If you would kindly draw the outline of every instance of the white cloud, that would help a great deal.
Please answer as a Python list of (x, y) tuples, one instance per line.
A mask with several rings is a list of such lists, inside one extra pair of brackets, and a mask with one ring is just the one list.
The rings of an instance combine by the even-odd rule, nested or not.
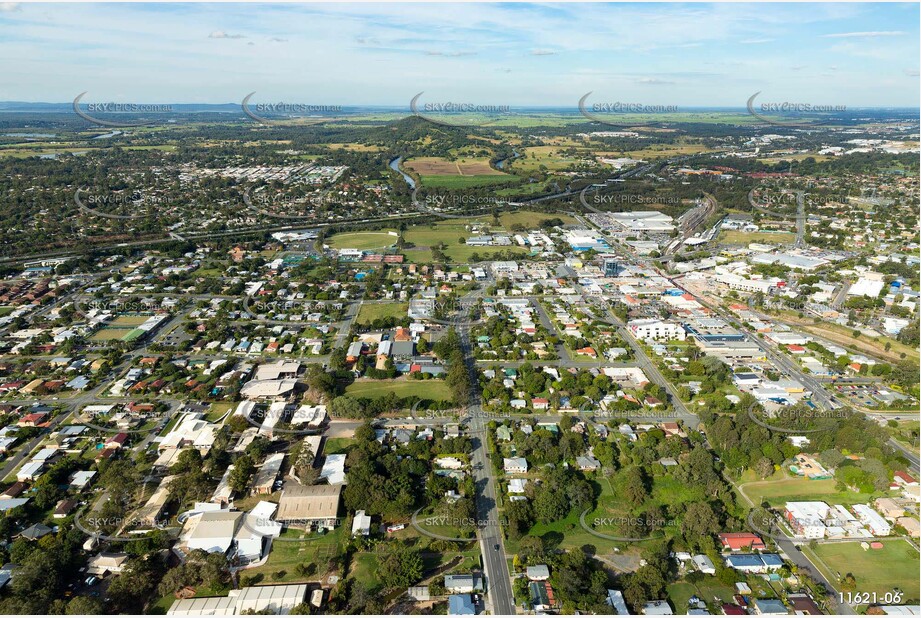
[(551, 50), (537, 48), (539, 49), (534, 49), (530, 52), (532, 56), (543, 56), (554, 55), (558, 52)]
[(12, 12), (21, 10), (21, 3), (17, 2), (0, 2), (0, 12)]
[(903, 31), (866, 31), (862, 32), (849, 32), (820, 35), (824, 38), (873, 38), (884, 37), (901, 36), (907, 33)]
[(241, 39), (245, 38), (245, 35), (239, 34), (231, 34), (224, 31), (214, 31), (209, 34), (208, 38), (213, 39)]

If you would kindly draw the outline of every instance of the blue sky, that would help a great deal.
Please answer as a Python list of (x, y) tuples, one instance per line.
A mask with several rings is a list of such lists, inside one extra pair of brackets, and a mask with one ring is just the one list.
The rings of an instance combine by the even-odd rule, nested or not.
[(517, 4), (35, 4), (0, 2), (0, 55), (3, 59), (0, 100), (65, 102), (88, 90), (85, 102), (238, 103), (248, 92), (257, 91), (253, 101), (352, 105), (371, 104), (404, 105), (421, 90), (427, 100), (497, 105), (575, 106), (581, 95), (593, 90), (592, 101), (688, 106), (744, 106), (749, 96), (761, 90), (759, 101), (866, 106), (919, 106), (919, 4), (801, 4)]

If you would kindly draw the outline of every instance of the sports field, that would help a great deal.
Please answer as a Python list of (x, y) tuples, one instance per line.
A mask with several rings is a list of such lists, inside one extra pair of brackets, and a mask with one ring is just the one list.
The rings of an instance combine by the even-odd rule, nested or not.
[(820, 500), (835, 504), (846, 504), (865, 503), (870, 499), (868, 495), (849, 491), (839, 492), (836, 486), (837, 482), (833, 479), (811, 480), (805, 478), (797, 477), (783, 480), (767, 481), (761, 481), (743, 484), (739, 487), (753, 503), (759, 504), (765, 500), (772, 505), (781, 505), (789, 501), (805, 501)]
[(347, 232), (335, 235), (328, 239), (326, 244), (333, 248), (338, 249), (350, 248), (354, 249), (365, 250), (383, 249), (391, 246), (397, 241), (396, 230), (382, 230), (375, 231)]
[(821, 543), (814, 549), (807, 550), (814, 552), (825, 566), (834, 572), (825, 574), (834, 576), (833, 583), (848, 573), (852, 573), (856, 580), (858, 592), (874, 592), (880, 595), (892, 592), (897, 589), (903, 591), (905, 600), (919, 598), (919, 581), (917, 575), (921, 566), (921, 559), (918, 552), (905, 540), (882, 541), (884, 547), (878, 550), (870, 549), (864, 550), (859, 542), (833, 543)]

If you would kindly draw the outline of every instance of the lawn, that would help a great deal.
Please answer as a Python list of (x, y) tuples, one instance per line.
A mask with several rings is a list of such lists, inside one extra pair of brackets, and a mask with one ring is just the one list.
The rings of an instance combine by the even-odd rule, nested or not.
[(363, 250), (383, 249), (391, 246), (397, 241), (396, 230), (382, 230), (380, 231), (354, 232), (348, 232), (334, 235), (326, 241), (330, 247), (337, 249), (349, 248)]
[(238, 404), (231, 402), (216, 402), (211, 404), (211, 408), (206, 415), (206, 420), (210, 422), (215, 422)]
[(392, 317), (398, 320), (407, 316), (408, 307), (408, 303), (391, 303), (362, 304), (356, 319), (356, 323), (363, 324), (369, 324), (378, 319)]
[(376, 572), (377, 568), (377, 560), (375, 554), (368, 552), (362, 552), (354, 554), (349, 574), (353, 578), (357, 581), (362, 583), (368, 590), (374, 590), (379, 588), (381, 584)]
[(905, 540), (883, 541), (883, 550), (863, 550), (858, 542), (848, 543), (820, 543), (813, 551), (826, 566), (835, 571), (832, 583), (838, 582), (837, 573), (844, 575), (849, 572), (855, 576), (858, 592), (874, 592), (880, 595), (891, 592), (897, 588), (905, 593), (905, 601), (914, 599), (916, 603), (920, 595), (918, 574), (921, 563), (918, 552)]
[(776, 233), (766, 232), (746, 232), (735, 230), (721, 231), (718, 241), (727, 244), (735, 244), (746, 245), (750, 243), (783, 244), (789, 244), (795, 241), (795, 234), (787, 232), (780, 232)]
[(324, 455), (338, 454), (347, 453), (355, 442), (355, 440), (351, 438), (327, 438), (323, 447), (323, 451)]
[(782, 505), (789, 501), (802, 501), (821, 500), (833, 504), (847, 504), (865, 503), (870, 499), (869, 495), (849, 491), (839, 492), (836, 488), (836, 483), (835, 479), (813, 480), (798, 477), (775, 481), (756, 482), (743, 484), (740, 489), (757, 505), (766, 500), (772, 505)]
[(667, 586), (667, 594), (677, 614), (686, 614), (688, 607), (688, 598), (696, 596), (712, 606), (717, 605), (713, 597), (717, 597), (726, 602), (731, 601), (734, 594), (734, 588), (720, 583), (715, 577), (707, 577), (700, 584), (695, 584), (685, 581), (676, 582)]
[[(303, 535), (303, 530), (289, 529), (282, 533), (281, 537), (273, 542), (268, 561), (263, 565), (242, 571), (240, 575), (263, 578), (257, 583), (265, 584), (272, 583), (286, 583), (310, 581), (316, 581), (325, 574), (327, 561), (338, 553), (344, 529), (341, 525), (332, 532), (322, 536), (310, 535), (314, 540), (305, 540), (298, 542), (289, 542), (293, 539), (297, 539)], [(298, 564), (311, 563), (317, 564), (317, 572), (311, 576), (300, 576), (294, 571)]]
[(447, 384), (442, 380), (435, 379), (425, 380), (410, 380), (403, 378), (398, 378), (393, 380), (381, 380), (359, 379), (346, 388), (346, 393), (353, 396), (374, 399), (382, 397), (392, 392), (401, 398), (416, 396), (424, 399), (449, 401), (454, 398)]

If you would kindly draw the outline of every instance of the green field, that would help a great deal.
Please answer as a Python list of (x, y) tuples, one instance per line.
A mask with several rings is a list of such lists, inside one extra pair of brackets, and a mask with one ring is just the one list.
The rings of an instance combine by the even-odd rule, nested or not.
[(847, 504), (866, 503), (871, 497), (867, 494), (847, 491), (839, 492), (836, 487), (837, 482), (833, 479), (813, 480), (797, 477), (783, 480), (747, 483), (740, 486), (742, 491), (756, 504), (766, 501), (774, 506), (783, 504), (789, 501), (802, 501), (821, 500), (833, 504)]
[(232, 402), (217, 402), (212, 403), (211, 408), (206, 415), (206, 420), (210, 422), (215, 422), (229, 411), (233, 409), (237, 404)]
[(391, 246), (397, 241), (397, 236), (387, 233), (394, 230), (382, 230), (378, 231), (356, 232), (348, 232), (337, 234), (328, 239), (326, 242), (330, 247), (337, 249), (349, 248), (363, 250), (383, 249)]
[(349, 575), (357, 581), (361, 582), (367, 589), (373, 591), (381, 587), (381, 583), (377, 575), (377, 558), (373, 553), (367, 552), (354, 553)]
[(501, 224), (506, 230), (510, 230), (513, 225), (519, 224), (529, 229), (537, 227), (542, 220), (549, 219), (560, 219), (566, 224), (576, 223), (576, 219), (564, 213), (548, 213), (524, 210), (524, 211), (507, 212), (500, 215), (500, 220)]
[[(293, 539), (299, 539), (304, 535), (303, 531), (294, 529), (285, 530), (279, 538), (273, 542), (268, 561), (263, 565), (242, 571), (241, 575), (250, 577), (263, 578), (257, 582), (262, 584), (316, 581), (324, 574), (326, 565), (330, 558), (334, 557), (340, 549), (339, 545), (345, 529), (342, 525), (324, 536), (312, 534), (307, 538), (316, 540), (305, 540), (298, 542), (287, 542)], [(298, 564), (311, 563), (317, 564), (317, 573), (311, 576), (300, 576), (294, 571)]]
[(537, 146), (524, 149), (523, 156), (511, 162), (512, 169), (527, 172), (533, 172), (543, 169), (553, 171), (564, 170), (577, 165), (583, 164), (587, 161), (593, 161), (592, 153), (587, 149), (576, 156), (565, 155), (562, 148), (557, 146)]
[(526, 255), (530, 252), (524, 248), (516, 246), (496, 247), (478, 247), (455, 244), (454, 246), (449, 246), (444, 252), (452, 262), (460, 263), (469, 261), (474, 253), (483, 258), (499, 253), (506, 253), (510, 252), (519, 255)]
[(101, 341), (120, 340), (127, 336), (134, 329), (128, 328), (102, 328), (102, 329), (93, 334), (90, 338), (91, 341)]
[(444, 381), (435, 379), (425, 380), (410, 380), (403, 378), (392, 380), (379, 380), (361, 379), (346, 387), (346, 393), (353, 396), (373, 399), (385, 396), (391, 392), (402, 398), (414, 396), (426, 399), (450, 401), (453, 397), (450, 389)]
[(718, 597), (722, 601), (730, 603), (735, 592), (734, 588), (721, 583), (715, 577), (711, 577), (698, 584), (682, 581), (676, 582), (667, 586), (667, 594), (677, 614), (685, 614), (688, 608), (688, 601), (693, 595), (708, 603), (715, 605), (714, 597)]
[(422, 176), (422, 182), (425, 187), (433, 188), (456, 189), (494, 185), (502, 185), (520, 182), (520, 179), (514, 176), (506, 175), (499, 176), (486, 174), (480, 174), (471, 176), (449, 175), (432, 175)]
[(835, 572), (826, 575), (834, 576), (831, 580), (834, 584), (840, 579), (836, 574), (852, 573), (856, 579), (858, 592), (874, 592), (880, 595), (899, 589), (905, 594), (903, 602), (917, 601), (920, 597), (918, 574), (921, 563), (918, 552), (905, 540), (883, 541), (883, 550), (863, 550), (858, 542), (848, 543), (819, 543), (815, 549), (806, 550), (815, 553), (824, 565)]
[(130, 327), (132, 328), (144, 323), (148, 318), (150, 316), (138, 315), (120, 315), (111, 322), (111, 326), (118, 328)]
[(355, 440), (351, 438), (327, 438), (323, 446), (323, 454), (326, 455), (347, 453), (355, 442)]
[(356, 323), (363, 324), (370, 324), (375, 320), (389, 317), (393, 317), (398, 320), (407, 316), (408, 307), (408, 303), (378, 303), (376, 304), (362, 304), (356, 319)]
[(746, 245), (750, 243), (781, 244), (789, 244), (795, 241), (795, 233), (783, 232), (774, 233), (768, 232), (746, 232), (735, 230), (721, 231), (717, 242), (728, 244), (733, 244)]
[(530, 250), (517, 245), (490, 247), (473, 247), (457, 242), (462, 238), (466, 239), (475, 235), (470, 226), (474, 225), (488, 229), (490, 233), (503, 233), (512, 234), (511, 226), (520, 225), (528, 229), (536, 228), (541, 220), (559, 217), (564, 223), (573, 223), (574, 219), (567, 215), (560, 215), (531, 211), (516, 211), (500, 214), (498, 226), (494, 225), (492, 216), (484, 216), (438, 221), (434, 225), (414, 226), (407, 229), (404, 234), (405, 240), (416, 246), (405, 251), (406, 261), (413, 263), (423, 263), (432, 261), (430, 247), (442, 244), (446, 245), (444, 252), (451, 261), (457, 263), (467, 263), (475, 253), (484, 258), (502, 252), (509, 252), (525, 256)]

